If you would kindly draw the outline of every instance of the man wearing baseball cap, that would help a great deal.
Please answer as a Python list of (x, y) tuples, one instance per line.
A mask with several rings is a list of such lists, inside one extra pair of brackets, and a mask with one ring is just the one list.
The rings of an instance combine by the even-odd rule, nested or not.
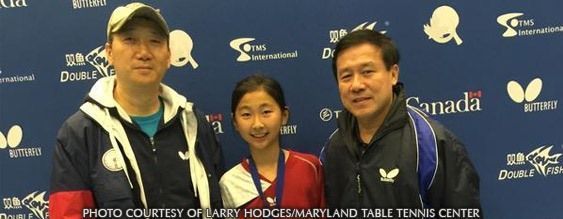
[[(131, 209), (135, 208), (154, 209), (166, 209), (221, 208), (221, 200), (218, 180), (223, 170), (223, 156), (212, 129), (202, 113), (196, 110), (193, 103), (161, 82), (170, 65), (169, 27), (157, 9), (141, 3), (132, 3), (114, 9), (108, 23), (105, 50), (109, 63), (115, 68), (115, 75), (99, 79), (92, 87), (80, 109), (64, 122), (58, 133), (56, 146), (54, 150), (49, 209), (51, 218), (74, 218), (95, 217), (98, 215), (84, 214), (84, 209)], [(174, 211), (165, 216), (178, 218), (187, 216)], [(151, 217), (165, 217), (152, 214)]]

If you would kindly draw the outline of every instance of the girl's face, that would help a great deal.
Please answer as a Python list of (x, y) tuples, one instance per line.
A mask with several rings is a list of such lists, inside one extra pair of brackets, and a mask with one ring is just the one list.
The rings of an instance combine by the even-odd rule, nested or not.
[(262, 89), (261, 89), (244, 94), (237, 106), (234, 115), (234, 124), (236, 129), (244, 140), (248, 143), (251, 148), (260, 150), (270, 147), (279, 147), (279, 138), (281, 126), (287, 124), (288, 112), (286, 109), (281, 109), (275, 99)]

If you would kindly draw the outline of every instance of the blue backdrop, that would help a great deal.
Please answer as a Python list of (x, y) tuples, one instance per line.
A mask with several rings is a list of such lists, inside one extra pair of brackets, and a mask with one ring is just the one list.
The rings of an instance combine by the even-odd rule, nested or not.
[[(563, 119), (558, 102), (562, 98), (561, 85), (563, 81), (563, 2), (559, 1), (378, 1), (341, 1), (335, 0), (313, 1), (192, 1), (170, 0), (145, 2), (159, 8), (173, 30), (171, 42), (174, 61), (164, 81), (192, 100), (207, 114), (224, 148), (227, 165), (232, 166), (248, 153), (246, 146), (232, 128), (230, 115), (230, 96), (235, 82), (252, 73), (262, 72), (277, 78), (284, 87), (291, 114), (289, 125), (283, 129), (283, 145), (296, 150), (318, 154), (321, 146), (335, 127), (335, 119), (342, 108), (330, 67), (331, 50), (337, 40), (355, 28), (366, 28), (381, 31), (395, 39), (401, 52), (400, 78), (406, 85), (410, 104), (424, 109), (455, 132), (465, 144), (481, 178), (482, 203), (486, 216), (493, 218), (559, 218), (562, 212), (560, 205), (563, 200), (563, 136), (560, 129)], [(46, 218), (52, 150), (57, 130), (66, 117), (76, 111), (84, 96), (96, 79), (113, 73), (103, 53), (107, 21), (112, 9), (129, 1), (83, 0), (60, 1), (18, 0), (0, 0), (0, 199), (0, 218)]]

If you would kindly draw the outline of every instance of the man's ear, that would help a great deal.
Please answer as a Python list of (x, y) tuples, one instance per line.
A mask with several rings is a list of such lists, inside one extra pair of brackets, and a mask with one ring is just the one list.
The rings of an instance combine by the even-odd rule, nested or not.
[(108, 42), (106, 42), (105, 46), (105, 50), (106, 56), (108, 60), (110, 65), (113, 65), (112, 47), (110, 43)]
[(395, 85), (398, 83), (399, 79), (400, 70), (398, 64), (393, 64), (395, 65), (391, 66), (391, 70), (390, 68), (392, 80), (392, 84)]

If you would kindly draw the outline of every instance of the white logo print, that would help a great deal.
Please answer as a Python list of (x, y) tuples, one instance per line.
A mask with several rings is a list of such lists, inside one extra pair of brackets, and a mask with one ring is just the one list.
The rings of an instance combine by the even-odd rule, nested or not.
[(323, 108), (320, 112), (319, 115), (321, 120), (326, 122), (331, 120), (333, 116), (332, 112), (331, 110), (327, 108)]
[(189, 63), (195, 70), (198, 66), (198, 64), (192, 56), (191, 52), (193, 48), (193, 42), (190, 36), (185, 32), (181, 30), (175, 30), (170, 33), (170, 42), (171, 60), (171, 64), (176, 67), (181, 67)]
[(276, 205), (276, 197), (272, 198), (273, 197), (266, 197), (266, 201), (267, 201), (270, 207), (272, 207)]
[(533, 102), (539, 95), (542, 90), (543, 83), (540, 78), (535, 78), (528, 84), (525, 90), (523, 88), (518, 82), (514, 81), (509, 81), (507, 85), (507, 91), (510, 98), (516, 103), (523, 103), (524, 112), (533, 112), (542, 111), (553, 110), (557, 109), (558, 100), (540, 101)]
[(453, 38), (458, 46), (459, 45), (462, 44), (462, 40), (457, 33), (456, 30), (459, 24), (460, 17), (457, 13), (452, 7), (444, 5), (439, 7), (435, 9), (430, 20), (429, 24), (424, 24), (424, 32), (428, 35), (429, 39), (433, 39), (435, 42), (443, 44), (449, 42)]
[(86, 61), (88, 61), (91, 65), (95, 67), (100, 74), (105, 77), (112, 75), (110, 70), (111, 68), (110, 64), (106, 55), (105, 48), (103, 45), (94, 49), (88, 54), (86, 56)]
[(379, 172), (381, 176), (380, 180), (383, 182), (395, 183), (393, 182), (395, 182), (394, 178), (399, 174), (399, 169), (397, 168), (391, 170), (387, 173), (382, 167), (381, 169), (380, 167)]
[(18, 125), (13, 125), (8, 131), (6, 135), (4, 135), (1, 131), (0, 134), (0, 149), (4, 149), (8, 147), (13, 148), (15, 148), (20, 144), (23, 137), (23, 129)]
[(558, 160), (559, 158), (562, 154), (560, 153), (551, 155), (549, 154), (551, 149), (552, 149), (553, 145), (552, 145), (548, 147), (542, 146), (531, 152), (526, 156), (526, 158), (535, 168), (539, 173), (545, 176), (547, 176), (546, 167), (550, 164), (559, 164)]
[(115, 150), (112, 148), (105, 152), (102, 157), (102, 163), (105, 168), (109, 170), (114, 172), (119, 171), (121, 171), (123, 168), (120, 158)]
[[(359, 30), (375, 30), (375, 26), (377, 23), (377, 21), (374, 22), (368, 25), (368, 22), (365, 22), (355, 27), (351, 32), (353, 32)], [(384, 30), (381, 30), (380, 33), (384, 34), (388, 31)]]
[(20, 143), (21, 143), (24, 135), (23, 128), (19, 125), (13, 125), (8, 131), (3, 133), (0, 131), (0, 151), (2, 151), (1, 149), (8, 149), (6, 150), (8, 153), (10, 158), (14, 159), (14, 158), (37, 157), (42, 155), (42, 147), (20, 147)]
[(244, 62), (249, 61), (251, 60), (251, 56), (249, 56), (247, 52), (251, 52), (251, 45), (247, 43), (254, 41), (256, 39), (254, 38), (239, 38), (231, 41), (229, 45), (232, 48), (240, 53), (236, 60), (240, 62)]
[(22, 200), (22, 204), (28, 208), (35, 216), (41, 219), (46, 219), (48, 214), (49, 202), (47, 199), (46, 201), (44, 196), (46, 192), (41, 192), (43, 193), (35, 194), (39, 191), (37, 191), (30, 194), (24, 198)]
[(188, 151), (184, 152), (178, 151), (178, 156), (179, 154), (180, 159), (185, 160), (185, 161), (189, 159), (189, 155)]
[(523, 13), (509, 13), (501, 15), (497, 18), (497, 23), (498, 23), (506, 28), (506, 31), (501, 35), (504, 37), (512, 37), (517, 35), (517, 31), (514, 28), (518, 26), (519, 22), (518, 18), (517, 20), (516, 18), (523, 15)]
[(507, 91), (510, 97), (513, 101), (517, 103), (522, 103), (525, 99), (527, 102), (531, 102), (535, 100), (539, 95), (542, 89), (542, 80), (539, 78), (535, 78), (530, 82), (526, 88), (525, 92), (523, 88), (518, 82), (514, 81), (509, 81), (507, 85)]
[[(543, 145), (528, 153), (522, 152), (518, 152), (507, 154), (507, 168), (500, 170), (498, 178), (499, 181), (504, 180), (510, 180), (530, 178), (540, 175), (546, 177), (554, 175), (563, 175), (563, 166), (560, 165), (559, 159), (563, 153), (557, 153), (551, 154), (551, 151), (555, 145)], [(527, 161), (532, 167), (525, 165)]]

